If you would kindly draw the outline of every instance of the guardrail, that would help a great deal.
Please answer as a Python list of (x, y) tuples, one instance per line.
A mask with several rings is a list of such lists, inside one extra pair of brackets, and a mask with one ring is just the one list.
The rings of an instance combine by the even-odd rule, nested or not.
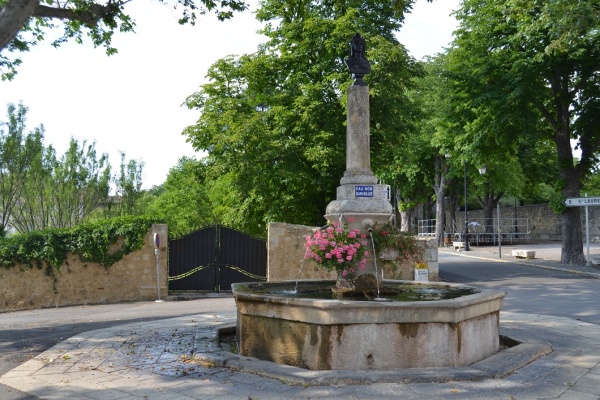
[[(496, 244), (500, 236), (502, 242), (511, 243), (524, 241), (529, 242), (530, 238), (529, 218), (500, 218), (500, 222), (499, 226), (496, 218), (479, 218), (468, 221), (468, 237), (470, 243), (478, 244)], [(418, 236), (435, 236), (435, 231), (436, 219), (418, 220)], [(453, 220), (451, 223), (451, 229), (444, 232), (444, 237), (450, 237), (455, 241), (463, 241), (464, 233), (464, 224), (457, 224)]]

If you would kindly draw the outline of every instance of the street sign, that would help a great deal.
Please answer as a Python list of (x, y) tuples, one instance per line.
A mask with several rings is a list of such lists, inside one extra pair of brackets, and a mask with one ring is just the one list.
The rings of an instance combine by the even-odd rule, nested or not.
[(356, 198), (361, 197), (373, 197), (374, 187), (373, 185), (362, 185), (358, 186), (359, 185), (355, 186), (355, 196)]
[(585, 206), (585, 210), (586, 230), (587, 254), (587, 265), (591, 267), (591, 262), (589, 244), (589, 221), (588, 206), (600, 206), (600, 197), (588, 197), (586, 192), (586, 197), (580, 198), (567, 198), (564, 202), (565, 206), (570, 207)]
[(600, 206), (600, 197), (585, 197), (581, 198), (569, 198), (565, 199), (564, 203), (566, 207), (588, 206)]

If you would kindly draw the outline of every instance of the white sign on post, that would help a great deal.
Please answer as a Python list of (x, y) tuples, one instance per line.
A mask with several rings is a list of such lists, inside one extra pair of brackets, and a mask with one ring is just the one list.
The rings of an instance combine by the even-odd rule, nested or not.
[(564, 203), (567, 207), (586, 206), (596, 206), (600, 205), (600, 197), (584, 197), (582, 198), (569, 198), (565, 199)]
[(591, 265), (590, 251), (589, 246), (589, 221), (588, 206), (600, 206), (600, 197), (588, 197), (586, 192), (586, 197), (580, 198), (566, 198), (564, 202), (565, 206), (570, 207), (585, 206), (586, 231), (587, 253), (587, 266)]

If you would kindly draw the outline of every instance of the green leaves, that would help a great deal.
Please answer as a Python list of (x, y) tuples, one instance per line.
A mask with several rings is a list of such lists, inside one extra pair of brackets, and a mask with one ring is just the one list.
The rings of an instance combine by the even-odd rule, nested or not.
[[(95, 47), (104, 46), (108, 55), (116, 54), (118, 50), (111, 45), (114, 32), (133, 32), (135, 27), (134, 19), (125, 13), (124, 6), (130, 0), (120, 0), (104, 2), (89, 0), (72, 0), (64, 2), (45, 0), (38, 5), (36, 1), (24, 0), (1, 0), (0, 13), (4, 9), (8, 10), (0, 19), (0, 52), (5, 51), (0, 56), (0, 76), (4, 80), (13, 78), (21, 61), (17, 56), (6, 56), (7, 52), (19, 52), (28, 51), (39, 42), (43, 40), (47, 31), (62, 26), (53, 22), (62, 21), (63, 35), (51, 44), (56, 47), (69, 40), (73, 40), (78, 43), (83, 43), (86, 35)], [(196, 16), (213, 11), (219, 20), (229, 19), (236, 13), (244, 10), (248, 7), (243, 0), (160, 0), (164, 3), (172, 5), (174, 9), (182, 10), (179, 19), (180, 24), (195, 24)]]
[(205, 166), (195, 159), (185, 158), (180, 159), (178, 165), (171, 169), (166, 181), (162, 186), (163, 191), (156, 198), (151, 201), (145, 210), (145, 214), (162, 221), (168, 224), (170, 237), (180, 237), (198, 229), (203, 226), (219, 222), (216, 218), (213, 204), (208, 192), (211, 183), (205, 179)]
[(7, 238), (0, 238), (0, 266), (7, 268), (13, 267), (16, 263), (30, 267), (42, 268), (47, 265), (58, 270), (66, 259), (67, 251), (78, 255), (82, 262), (94, 262), (108, 267), (121, 259), (126, 255), (139, 249), (143, 246), (144, 237), (155, 220), (147, 217), (127, 217), (114, 219), (96, 223), (80, 225), (71, 229), (57, 229), (37, 231), (22, 235), (14, 235)]
[(211, 81), (187, 99), (187, 106), (198, 110), (200, 117), (196, 124), (187, 128), (184, 133), (195, 148), (208, 152), (205, 162), (208, 193), (214, 210), (222, 222), (258, 236), (264, 236), (268, 221), (277, 221), (315, 225), (324, 225), (323, 213), (328, 202), (333, 199), (345, 166), (345, 94), (352, 79), (342, 59), (349, 56), (349, 41), (357, 31), (367, 38), (367, 55), (374, 70), (368, 77), (372, 95), (373, 155), (373, 168), (381, 173), (389, 166), (391, 145), (398, 142), (398, 131), (406, 130), (407, 121), (397, 117), (403, 114), (407, 103), (402, 90), (409, 84), (409, 76), (418, 68), (394, 38), (394, 30), (398, 28), (401, 18), (393, 4), (376, 2), (338, 1), (313, 2), (299, 1), (265, 1), (257, 13), (258, 18), (267, 23), (263, 32), (269, 39), (255, 54), (224, 58), (213, 65), (207, 74)]

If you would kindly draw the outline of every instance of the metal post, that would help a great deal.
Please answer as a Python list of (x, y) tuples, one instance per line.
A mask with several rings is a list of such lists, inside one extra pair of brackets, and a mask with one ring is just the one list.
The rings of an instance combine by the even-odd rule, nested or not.
[(468, 230), (468, 218), (467, 214), (468, 210), (467, 189), (467, 164), (465, 160), (464, 165), (464, 195), (465, 207), (464, 216), (465, 232), (465, 236), (464, 240), (465, 242), (465, 248), (464, 246), (465, 251), (469, 251)]
[(498, 229), (498, 240), (499, 254), (499, 258), (503, 257), (502, 256), (501, 236), (501, 221), (500, 204), (497, 204), (497, 209)]
[(155, 233), (154, 236), (153, 240), (155, 248), (156, 264), (157, 287), (157, 298), (156, 302), (163, 302), (163, 300), (161, 300), (160, 291), (160, 265), (159, 261), (160, 247), (160, 237), (158, 233)]
[(515, 196), (514, 205), (514, 233), (518, 233), (517, 213), (517, 199)]
[[(586, 204), (585, 209), (586, 229), (586, 234), (587, 252), (586, 266), (591, 266), (590, 250), (589, 239), (589, 220), (588, 207)], [(589, 197), (587, 193), (585, 193), (585, 197)]]
[(162, 300), (161, 299), (160, 294), (160, 272), (159, 255), (160, 251), (157, 247), (155, 250), (156, 260), (157, 284), (157, 289), (158, 301)]

